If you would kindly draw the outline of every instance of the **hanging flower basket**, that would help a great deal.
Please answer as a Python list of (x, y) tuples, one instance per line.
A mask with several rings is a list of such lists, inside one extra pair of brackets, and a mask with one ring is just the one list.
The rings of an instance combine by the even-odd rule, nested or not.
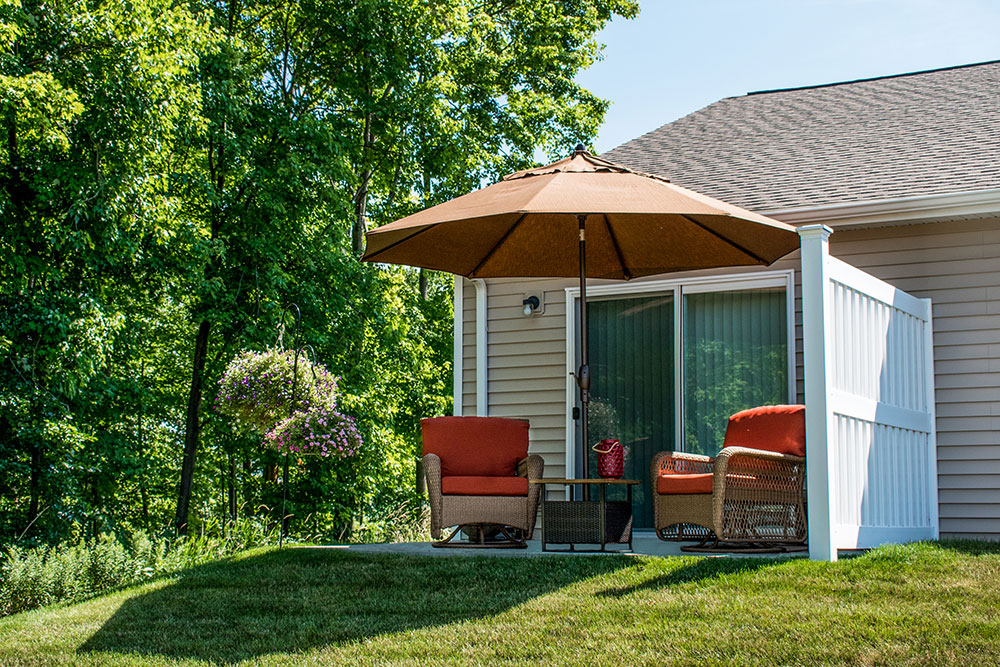
[(299, 411), (281, 421), (265, 435), (264, 444), (283, 454), (314, 455), (344, 458), (355, 456), (362, 444), (362, 439), (353, 418), (337, 412), (334, 408), (326, 406), (316, 406), (304, 411)]
[[(294, 361), (294, 351), (273, 348), (262, 352), (243, 352), (231, 361), (219, 382), (219, 390), (216, 400), (216, 409), (223, 414), (230, 416), (262, 432), (268, 432), (278, 422), (288, 417), (293, 398), (292, 391), (295, 387), (295, 410), (306, 411), (317, 406), (331, 411), (336, 408), (337, 379), (321, 365), (312, 363), (300, 353), (296, 371)], [(297, 381), (292, 381), (297, 374)]]

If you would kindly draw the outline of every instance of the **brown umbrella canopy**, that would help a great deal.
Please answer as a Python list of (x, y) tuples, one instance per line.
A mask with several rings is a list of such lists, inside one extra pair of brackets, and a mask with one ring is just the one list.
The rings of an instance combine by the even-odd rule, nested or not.
[(668, 272), (725, 266), (767, 265), (798, 247), (798, 237), (791, 226), (595, 157), (579, 149), (572, 156), (549, 165), (512, 174), (500, 182), (370, 231), (364, 261), (402, 264), (445, 271), (473, 278), (504, 277), (574, 277), (580, 274), (578, 247), (580, 215), (586, 215), (586, 277), (627, 279)]

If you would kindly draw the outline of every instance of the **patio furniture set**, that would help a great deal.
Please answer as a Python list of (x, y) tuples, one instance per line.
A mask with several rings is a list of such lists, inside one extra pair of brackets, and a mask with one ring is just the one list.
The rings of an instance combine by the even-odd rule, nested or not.
[[(441, 417), (422, 420), (423, 462), (430, 502), (433, 546), (491, 547), (524, 548), (533, 535), (538, 510), (541, 505), (543, 550), (577, 551), (578, 544), (592, 546), (584, 551), (607, 551), (610, 544), (632, 548), (632, 490), (639, 480), (545, 478), (542, 457), (528, 454), (529, 424), (523, 420), (489, 417)], [(654, 508), (654, 530), (658, 538), (670, 541), (699, 540), (694, 549), (782, 550), (806, 543), (805, 481), (805, 409), (798, 405), (778, 405), (743, 410), (729, 418), (723, 448), (715, 458), (681, 452), (660, 452), (651, 461), (649, 484)], [(569, 489), (567, 500), (548, 500), (545, 493), (546, 485), (562, 485)], [(609, 500), (607, 487), (624, 486), (627, 500)], [(453, 539), (464, 530), (478, 539), (468, 542)], [(492, 529), (502, 540), (487, 543), (485, 535)], [(574, 498), (574, 486), (585, 488), (581, 499)], [(454, 531), (442, 540), (443, 528), (454, 527)], [(591, 487), (597, 487), (599, 499), (591, 499)]]
[[(578, 388), (583, 471), (590, 471), (588, 423), (592, 377), (589, 362), (587, 278), (627, 280), (672, 272), (739, 266), (768, 266), (799, 247), (799, 237), (794, 227), (594, 156), (579, 144), (569, 157), (544, 166), (512, 173), (496, 183), (369, 231), (363, 261), (404, 265), (449, 272), (472, 279), (555, 277), (579, 277), (579, 368), (573, 374)], [(471, 532), (484, 547), (487, 528), (499, 531), (509, 546), (523, 547), (532, 536), (540, 500), (544, 546), (590, 544), (606, 549), (609, 543), (631, 546), (633, 503), (607, 499), (608, 482), (571, 478), (545, 479), (542, 458), (528, 455), (528, 423), (487, 417), (443, 417), (424, 421), (424, 459), (436, 546), (453, 546), (460, 531)], [(702, 541), (761, 545), (805, 542), (804, 407), (771, 405), (732, 416), (722, 452), (714, 458), (667, 451), (654, 457), (650, 482), (657, 537), (666, 540), (698, 536)], [(542, 490), (553, 483), (568, 486), (569, 500), (548, 500)], [(621, 480), (629, 497), (638, 480)], [(573, 499), (573, 486), (584, 488), (581, 500)], [(590, 489), (596, 484), (600, 500), (590, 500)], [(442, 529), (452, 525), (456, 530), (442, 540)]]

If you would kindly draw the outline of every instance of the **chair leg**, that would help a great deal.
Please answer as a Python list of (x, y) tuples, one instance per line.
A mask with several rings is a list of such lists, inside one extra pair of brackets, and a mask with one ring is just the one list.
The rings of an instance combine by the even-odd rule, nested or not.
[(681, 551), (690, 552), (694, 552), (706, 550), (716, 550), (719, 546), (719, 541), (715, 533), (711, 532), (707, 535), (700, 542), (694, 545), (687, 545), (680, 547)]
[(461, 545), (455, 544), (447, 544), (462, 530), (462, 526), (457, 526), (448, 536), (441, 540), (435, 541), (430, 544), (434, 547), (455, 547)]
[[(431, 543), (432, 547), (463, 548), (527, 548), (527, 543), (523, 539), (519, 539), (515, 537), (507, 530), (507, 526), (496, 524), (486, 524), (478, 523), (476, 524), (465, 524), (457, 526), (452, 533), (442, 540)], [(450, 542), (466, 527), (475, 527), (478, 529), (479, 539), (478, 543), (474, 543)], [(485, 543), (483, 528), (487, 526), (496, 526), (500, 531), (506, 541), (494, 543)]]

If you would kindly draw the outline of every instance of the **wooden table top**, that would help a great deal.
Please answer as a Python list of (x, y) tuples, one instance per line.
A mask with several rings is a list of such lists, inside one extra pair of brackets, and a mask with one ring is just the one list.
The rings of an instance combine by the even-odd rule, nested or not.
[(631, 485), (637, 485), (641, 483), (637, 480), (617, 479), (606, 479), (602, 478), (590, 479), (544, 478), (546, 479), (529, 479), (529, 483), (536, 484), (608, 484)]

